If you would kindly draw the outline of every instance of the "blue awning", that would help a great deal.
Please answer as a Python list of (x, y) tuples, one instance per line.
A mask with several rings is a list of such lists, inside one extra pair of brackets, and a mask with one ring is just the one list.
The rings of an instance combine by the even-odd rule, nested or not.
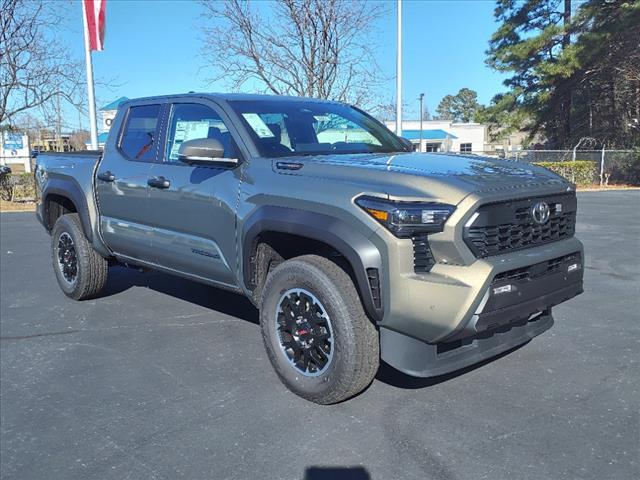
[[(429, 130), (422, 130), (422, 136), (423, 140), (444, 140), (448, 138), (452, 139), (456, 139), (458, 138), (454, 135), (441, 129), (431, 129)], [(402, 137), (411, 140), (420, 140), (420, 130), (402, 130)]]
[(116, 100), (100, 108), (101, 111), (114, 110), (116, 110), (120, 103), (121, 103), (128, 100), (128, 98), (123, 96)]

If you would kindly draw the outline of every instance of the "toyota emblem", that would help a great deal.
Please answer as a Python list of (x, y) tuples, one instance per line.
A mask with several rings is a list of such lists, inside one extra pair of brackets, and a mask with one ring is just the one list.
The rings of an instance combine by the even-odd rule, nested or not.
[(550, 209), (549, 205), (545, 202), (539, 202), (534, 204), (532, 208), (531, 212), (533, 219), (536, 223), (540, 225), (544, 225), (548, 221), (550, 217)]

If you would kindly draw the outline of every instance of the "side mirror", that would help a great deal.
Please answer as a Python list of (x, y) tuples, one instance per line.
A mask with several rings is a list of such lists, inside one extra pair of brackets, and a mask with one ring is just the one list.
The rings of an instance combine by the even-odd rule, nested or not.
[(224, 147), (218, 139), (205, 138), (184, 141), (180, 146), (178, 152), (178, 159), (183, 162), (190, 164), (221, 164), (231, 166), (237, 165), (240, 161), (236, 158), (224, 158)]

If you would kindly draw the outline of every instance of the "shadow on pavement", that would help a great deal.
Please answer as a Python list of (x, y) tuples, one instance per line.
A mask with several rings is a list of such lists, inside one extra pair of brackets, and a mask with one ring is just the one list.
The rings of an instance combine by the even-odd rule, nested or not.
[(482, 361), (476, 364), (446, 374), (428, 378), (420, 378), (411, 376), (399, 371), (382, 360), (375, 379), (379, 381), (398, 388), (407, 389), (418, 389), (433, 386), (456, 378), (502, 358), (518, 350), (530, 342), (526, 342), (523, 344), (512, 348), (496, 356)]
[[(203, 307), (235, 317), (257, 325), (259, 324), (259, 315), (258, 311), (247, 298), (241, 295), (164, 273), (153, 271), (142, 272), (135, 269), (118, 266), (112, 266), (109, 271), (109, 279), (102, 297), (112, 296), (125, 291), (135, 286), (148, 288), (167, 295), (199, 305)], [(458, 377), (499, 359), (521, 348), (525, 343), (477, 364), (447, 374), (429, 378), (419, 378), (410, 376), (399, 371), (382, 361), (376, 376), (377, 380), (395, 387), (405, 389), (418, 389), (433, 386)], [(320, 467), (312, 467), (306, 471), (315, 474), (325, 474), (321, 471), (332, 472), (337, 469), (332, 469)], [(370, 478), (368, 477), (312, 477), (306, 476), (305, 479), (328, 478)], [(351, 474), (358, 475), (353, 469), (344, 469)]]
[(317, 467), (313, 466), (306, 469), (303, 480), (370, 480), (371, 478), (367, 470), (362, 467)]
[(175, 276), (154, 271), (143, 272), (133, 269), (120, 266), (112, 266), (109, 270), (108, 283), (100, 297), (108, 297), (125, 291), (135, 286), (146, 287), (161, 293), (193, 303), (197, 305), (241, 319), (254, 324), (259, 324), (259, 318), (258, 311), (246, 297), (218, 288), (212, 287)]

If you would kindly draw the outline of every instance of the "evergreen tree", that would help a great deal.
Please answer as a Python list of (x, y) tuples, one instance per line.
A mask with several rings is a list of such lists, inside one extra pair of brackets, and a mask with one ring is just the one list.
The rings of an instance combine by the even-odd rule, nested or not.
[(532, 133), (543, 132), (551, 147), (570, 148), (582, 137), (595, 137), (602, 145), (622, 147), (632, 146), (637, 143), (640, 130), (634, 123), (640, 114), (640, 0), (587, 0), (572, 11), (571, 0), (498, 0), (495, 15), (502, 24), (491, 38), (487, 62), (495, 70), (512, 73), (504, 84), (511, 89), (504, 95), (495, 99), (482, 116), (496, 121), (504, 112), (500, 110), (505, 104), (518, 109), (517, 115), (512, 110), (508, 120), (530, 119), (521, 125)]
[(467, 123), (473, 121), (481, 105), (477, 102), (477, 92), (467, 88), (463, 88), (455, 95), (446, 95), (440, 102), (436, 110), (438, 119), (445, 120), (450, 120)]

